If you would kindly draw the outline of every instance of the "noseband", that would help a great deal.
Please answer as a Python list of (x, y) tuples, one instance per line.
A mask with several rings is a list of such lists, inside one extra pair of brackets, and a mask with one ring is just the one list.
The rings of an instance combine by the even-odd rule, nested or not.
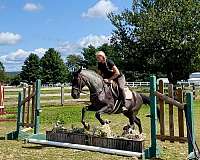
[(81, 76), (84, 76), (80, 74), (78, 77), (78, 84), (80, 81), (80, 85), (77, 87), (72, 87), (72, 89), (77, 90), (78, 93), (80, 94), (82, 91), (82, 87), (81, 89), (82, 83), (83, 82), (85, 82), (84, 78)]

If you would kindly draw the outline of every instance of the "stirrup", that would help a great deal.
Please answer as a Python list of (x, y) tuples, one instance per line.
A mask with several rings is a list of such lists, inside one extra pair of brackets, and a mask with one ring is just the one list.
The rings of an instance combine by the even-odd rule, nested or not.
[(122, 108), (123, 113), (125, 111), (129, 111), (128, 110), (124, 105)]

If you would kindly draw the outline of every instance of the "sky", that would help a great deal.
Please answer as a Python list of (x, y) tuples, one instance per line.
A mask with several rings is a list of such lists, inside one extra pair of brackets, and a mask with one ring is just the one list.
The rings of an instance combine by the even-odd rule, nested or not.
[(7, 72), (16, 71), (20, 71), (24, 61), (30, 53), (35, 53), (41, 58), (48, 49), (49, 48), (54, 48), (60, 52), (64, 60), (68, 54), (80, 54), (82, 48), (86, 47), (91, 44), (96, 47), (104, 43), (108, 43), (114, 27), (105, 15), (110, 12), (119, 13), (124, 10), (131, 7), (131, 0), (59, 0), (55, 1), (49, 0), (0, 0), (0, 60), (4, 65)]

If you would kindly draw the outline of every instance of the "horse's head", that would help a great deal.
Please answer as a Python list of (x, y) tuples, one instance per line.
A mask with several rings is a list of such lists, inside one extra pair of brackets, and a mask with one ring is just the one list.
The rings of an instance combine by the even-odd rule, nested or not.
[(80, 94), (82, 90), (82, 89), (85, 85), (85, 83), (83, 75), (81, 75), (82, 67), (76, 72), (73, 72), (72, 86), (71, 95), (74, 99), (76, 99), (80, 98)]

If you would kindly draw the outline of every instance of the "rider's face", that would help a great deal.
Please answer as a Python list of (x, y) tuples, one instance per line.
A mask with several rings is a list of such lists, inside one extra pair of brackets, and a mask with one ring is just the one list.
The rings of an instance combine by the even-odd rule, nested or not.
[(99, 55), (97, 56), (96, 57), (97, 61), (101, 63), (105, 61), (104, 57), (100, 55)]

